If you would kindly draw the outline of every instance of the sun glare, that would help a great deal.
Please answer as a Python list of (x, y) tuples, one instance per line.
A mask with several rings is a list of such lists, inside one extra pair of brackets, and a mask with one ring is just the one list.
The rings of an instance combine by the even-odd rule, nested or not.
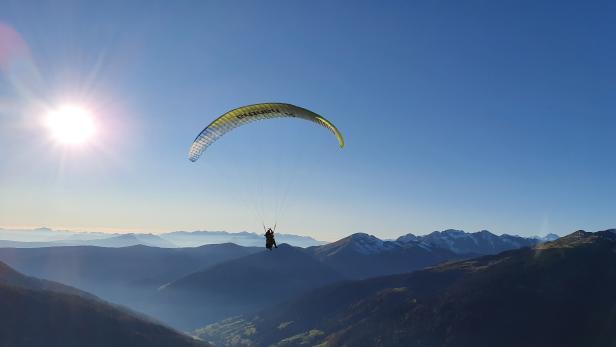
[(81, 144), (90, 140), (93, 136), (96, 130), (94, 120), (91, 112), (84, 108), (77, 106), (64, 106), (48, 114), (46, 124), (54, 140), (64, 144)]

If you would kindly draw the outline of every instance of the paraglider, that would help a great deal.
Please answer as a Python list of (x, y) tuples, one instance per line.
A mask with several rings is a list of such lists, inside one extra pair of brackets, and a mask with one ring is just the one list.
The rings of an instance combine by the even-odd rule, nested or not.
[[(257, 121), (279, 118), (301, 119), (315, 124), (325, 128), (331, 132), (335, 137), (341, 149), (345, 145), (343, 137), (339, 130), (329, 121), (315, 112), (291, 104), (283, 103), (262, 103), (240, 107), (227, 112), (214, 120), (200, 132), (193, 142), (190, 148), (188, 157), (190, 161), (195, 162), (200, 158), (206, 149), (224, 135), (233, 130), (244, 125)], [(272, 247), (277, 247), (274, 237), (274, 230), (268, 228), (264, 236), (266, 237), (266, 248), (272, 251)], [(278, 214), (272, 219), (276, 222)]]
[(271, 251), (272, 250), (272, 246), (276, 248), (278, 248), (274, 237), (274, 231), (270, 228), (268, 228), (264, 235), (266, 239), (266, 248)]

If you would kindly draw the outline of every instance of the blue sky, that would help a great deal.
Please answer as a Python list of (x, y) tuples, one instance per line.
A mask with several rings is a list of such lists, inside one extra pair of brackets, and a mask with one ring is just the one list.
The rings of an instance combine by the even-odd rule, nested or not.
[[(368, 232), (382, 237), (452, 228), (527, 235), (613, 228), (616, 209), (616, 151), (613, 140), (616, 127), (616, 6), (613, 2), (519, 1), (158, 1), (39, 1), (29, 2), (0, 0), (0, 24), (19, 34), (27, 53), (8, 58), (6, 38), (0, 51), (0, 115), (0, 226), (142, 231), (197, 230), (257, 231), (265, 214), (270, 222), (278, 205), (286, 206), (278, 216), (281, 231), (332, 240), (353, 232)], [(278, 121), (250, 125), (219, 140), (197, 164), (187, 161), (188, 146), (200, 130), (218, 115), (241, 105), (271, 101), (289, 102), (318, 112), (336, 124), (346, 137), (347, 147), (340, 151), (330, 133), (301, 122)], [(52, 143), (40, 123), (42, 109), (66, 102), (83, 104), (93, 110), (100, 128), (94, 145), (82, 148), (64, 148)]]

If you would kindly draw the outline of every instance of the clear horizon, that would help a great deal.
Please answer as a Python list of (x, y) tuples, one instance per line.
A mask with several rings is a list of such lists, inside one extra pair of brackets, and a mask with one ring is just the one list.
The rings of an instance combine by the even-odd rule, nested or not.
[[(137, 230), (157, 233), (176, 230), (260, 230), (261, 224), (279, 222), (279, 231), (330, 241), (361, 231), (383, 238), (455, 228), (472, 232), (481, 230), (526, 236), (564, 233), (580, 229), (592, 231), (613, 228), (616, 208), (616, 147), (612, 141), (616, 123), (616, 96), (614, 92), (616, 27), (613, 2), (578, 4), (555, 1), (502, 3), (375, 2), (196, 1), (173, 3), (163, 1), (99, 2), (61, 1), (34, 3), (0, 0), (0, 225), (97, 230)], [(192, 140), (212, 119), (237, 106), (270, 101), (288, 102), (315, 111), (333, 122), (345, 136), (347, 147), (340, 151), (328, 132), (300, 122), (274, 121), (239, 128), (213, 145), (197, 163), (188, 162), (187, 153)], [(79, 142), (81, 137), (44, 126), (46, 114), (65, 105), (79, 105), (91, 112), (96, 129), (89, 144), (60, 143), (57, 138)]]
[[(89, 233), (122, 234), (152, 234), (157, 235), (179, 231), (186, 232), (216, 232), (239, 233), (246, 232), (260, 235), (262, 231), (246, 230), (165, 230), (159, 231), (137, 230), (96, 228), (92, 229), (74, 228), (50, 227), (45, 226), (35, 227), (24, 227), (0, 226), (0, 230), (15, 231), (21, 231), (25, 232), (40, 229), (48, 229), (55, 232)], [(410, 232), (390, 237), (386, 237), (376, 234), (368, 232), (364, 232), (383, 240), (394, 239), (398, 237), (410, 234), (421, 236), (429, 234), (433, 232), (440, 232), (448, 230), (459, 230), (468, 233), (473, 233), (486, 230), (496, 235), (504, 235), (508, 233), (500, 233), (497, 231), (484, 229), (478, 230), (463, 230), (459, 228), (446, 228), (441, 230), (434, 230), (426, 232)], [(317, 238), (312, 235), (289, 232), (284, 232), (284, 234), (306, 237), (310, 237), (318, 241), (334, 242), (340, 239), (352, 235), (350, 234), (345, 235), (332, 239), (321, 239)], [(569, 230), (571, 231), (556, 232), (541, 234), (530, 234), (526, 235), (512, 234), (507, 234), (512, 236), (535, 237), (543, 237), (549, 234), (555, 234), (562, 237), (578, 230)], [(595, 232), (600, 230), (586, 230), (584, 231)], [(610, 229), (616, 229), (616, 228), (607, 228)]]

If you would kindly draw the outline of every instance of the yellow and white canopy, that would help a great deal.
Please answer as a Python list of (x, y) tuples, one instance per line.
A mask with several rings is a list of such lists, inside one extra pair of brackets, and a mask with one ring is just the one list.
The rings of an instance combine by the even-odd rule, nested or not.
[(334, 134), (338, 141), (340, 148), (344, 147), (344, 139), (338, 129), (330, 122), (321, 116), (313, 112), (303, 108), (289, 104), (283, 103), (262, 103), (242, 107), (229, 111), (213, 121), (197, 136), (192, 145), (189, 152), (189, 160), (195, 162), (209, 146), (229, 131), (246, 124), (256, 121), (277, 118), (297, 118), (309, 121), (326, 128)]

